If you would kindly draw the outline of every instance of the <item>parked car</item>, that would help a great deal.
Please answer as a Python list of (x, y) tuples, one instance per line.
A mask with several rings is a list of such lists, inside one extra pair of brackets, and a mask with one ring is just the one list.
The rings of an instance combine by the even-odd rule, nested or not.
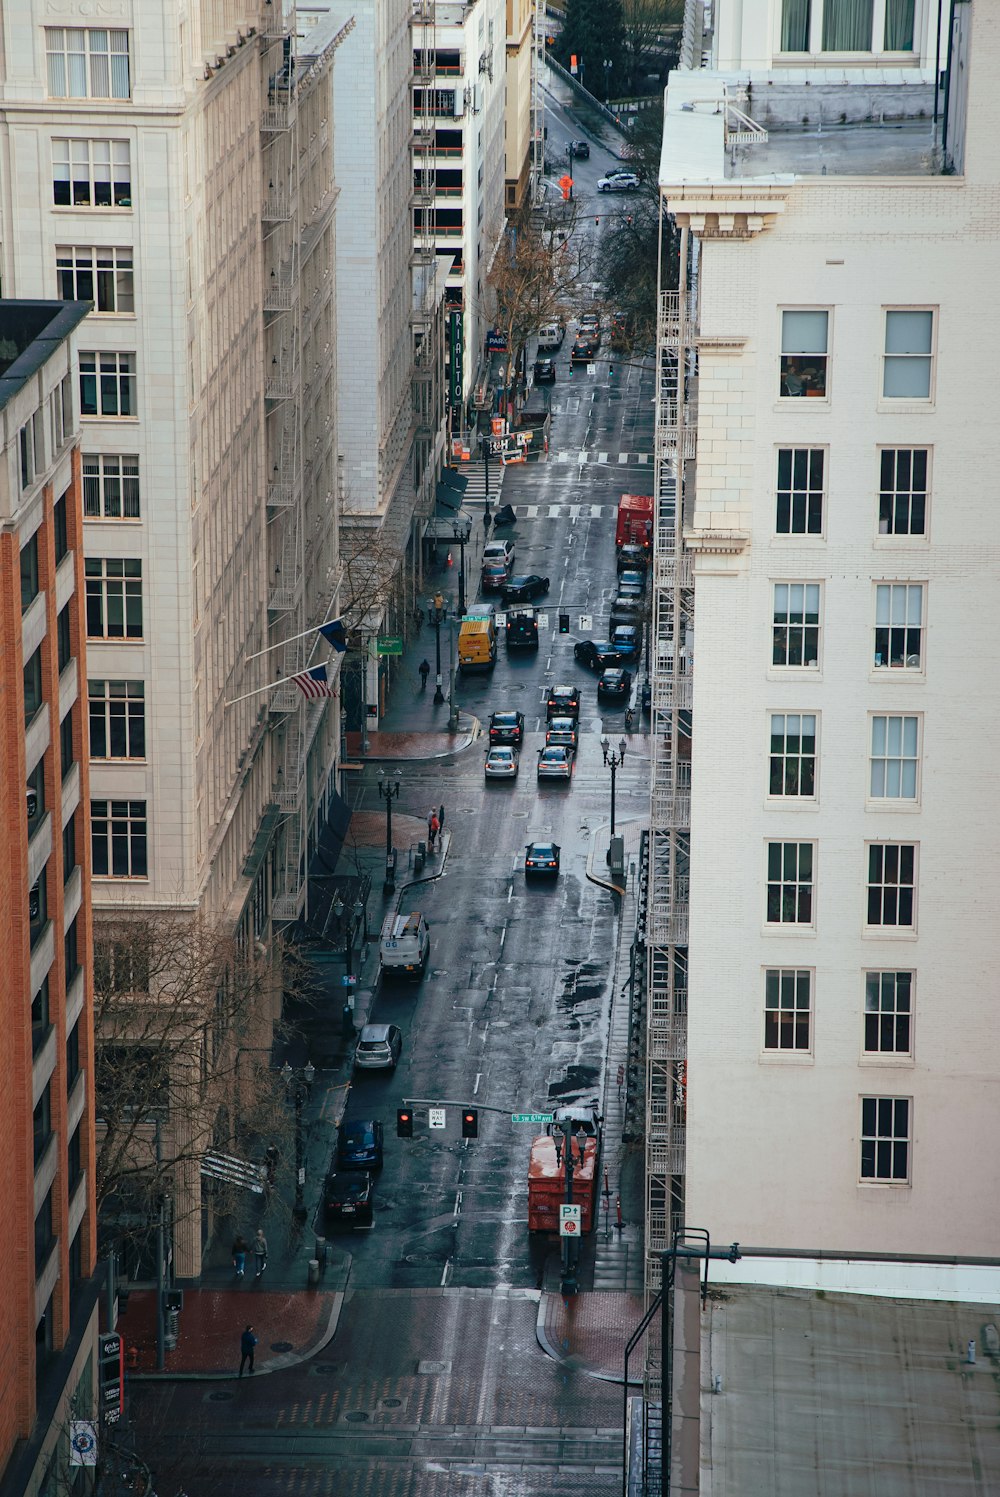
[(354, 1228), (371, 1226), (373, 1222), (372, 1181), (370, 1173), (364, 1172), (339, 1173), (332, 1167), (324, 1182), (323, 1201), (324, 1214), (327, 1224), (338, 1224)]
[(546, 746), (564, 746), (575, 753), (578, 745), (577, 720), (571, 717), (558, 717), (550, 719), (546, 732)]
[(638, 597), (619, 594), (612, 603), (610, 617), (612, 630), (620, 623), (630, 622), (641, 618), (644, 611), (644, 601), (641, 592)]
[(598, 179), (597, 188), (602, 193), (631, 191), (640, 187), (639, 178), (636, 174), (625, 171), (613, 171)]
[(620, 701), (627, 701), (631, 693), (632, 679), (631, 673), (627, 670), (619, 668), (609, 668), (604, 671), (598, 681), (597, 690), (598, 700), (606, 699)]
[(612, 630), (612, 645), (622, 661), (637, 660), (641, 652), (642, 642), (640, 630), (634, 625), (619, 625)]
[(608, 666), (620, 664), (618, 653), (610, 641), (596, 641), (588, 639), (579, 641), (574, 646), (574, 658), (583, 665), (593, 670), (602, 670)]
[(526, 847), (524, 867), (525, 875), (535, 874), (557, 877), (560, 870), (560, 846), (551, 842), (530, 842)]
[(361, 1031), (355, 1054), (355, 1069), (363, 1069), (395, 1071), (401, 1053), (402, 1043), (402, 1033), (395, 1024), (365, 1024)]
[(342, 1122), (338, 1131), (335, 1165), (336, 1170), (380, 1170), (383, 1163), (383, 1124), (378, 1120), (354, 1119)]
[(589, 160), (590, 156), (590, 145), (588, 141), (584, 140), (574, 140), (567, 143), (567, 155), (577, 159)]
[(574, 686), (559, 684), (550, 688), (547, 703), (546, 715), (549, 720), (558, 716), (565, 716), (578, 717), (580, 708), (580, 697), (578, 689)]
[(509, 566), (498, 562), (483, 566), (481, 576), (481, 585), (483, 592), (500, 592), (509, 577)]
[(633, 544), (625, 544), (618, 548), (616, 560), (617, 573), (633, 570), (645, 573), (648, 568), (650, 558), (649, 553), (644, 547)]
[(630, 568), (618, 575), (618, 592), (620, 596), (641, 598), (645, 594), (646, 584), (646, 572)]
[(570, 780), (572, 771), (572, 756), (569, 750), (564, 747), (559, 746), (542, 748), (538, 752), (537, 779), (559, 779)]
[(513, 565), (515, 557), (515, 542), (509, 538), (493, 539), (485, 544), (482, 560), (483, 567), (501, 564), (510, 569)]
[(519, 766), (519, 758), (517, 750), (511, 746), (498, 746), (489, 749), (486, 754), (484, 770), (486, 779), (516, 779)]
[(504, 604), (527, 602), (547, 594), (550, 587), (550, 579), (536, 574), (519, 574), (508, 579), (501, 589)]
[(561, 347), (565, 336), (565, 330), (559, 322), (551, 322), (540, 326), (538, 336), (538, 354), (551, 350), (556, 350)]
[(495, 744), (511, 744), (520, 747), (524, 734), (524, 714), (519, 711), (505, 711), (492, 712), (489, 721), (489, 741), (491, 746)]
[(554, 383), (556, 379), (556, 369), (554, 360), (550, 358), (539, 358), (534, 361), (533, 368), (533, 377), (535, 385), (547, 383)]

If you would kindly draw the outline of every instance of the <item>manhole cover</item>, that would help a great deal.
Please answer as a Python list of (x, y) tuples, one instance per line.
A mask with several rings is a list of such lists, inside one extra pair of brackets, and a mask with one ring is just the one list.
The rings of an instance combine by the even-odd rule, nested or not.
[(351, 1411), (344, 1415), (345, 1420), (351, 1422), (366, 1422), (369, 1418), (368, 1413), (363, 1411)]
[(312, 1369), (315, 1375), (322, 1376), (330, 1376), (335, 1374), (338, 1370), (336, 1364), (313, 1364)]
[(277, 1353), (291, 1352), (294, 1348), (293, 1344), (283, 1340), (282, 1342), (271, 1343), (271, 1350)]
[(209, 1401), (230, 1401), (235, 1396), (231, 1391), (221, 1390), (211, 1392), (208, 1396)]
[(384, 1408), (397, 1408), (402, 1406), (403, 1400), (396, 1398), (386, 1398), (381, 1401), (381, 1406)]

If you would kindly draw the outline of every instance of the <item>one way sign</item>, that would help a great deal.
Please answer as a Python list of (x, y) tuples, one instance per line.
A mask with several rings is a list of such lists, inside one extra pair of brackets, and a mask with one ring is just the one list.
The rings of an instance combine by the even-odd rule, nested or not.
[(579, 1204), (565, 1203), (559, 1205), (560, 1219), (559, 1231), (560, 1236), (571, 1237), (579, 1237), (581, 1232), (581, 1213), (582, 1209)]

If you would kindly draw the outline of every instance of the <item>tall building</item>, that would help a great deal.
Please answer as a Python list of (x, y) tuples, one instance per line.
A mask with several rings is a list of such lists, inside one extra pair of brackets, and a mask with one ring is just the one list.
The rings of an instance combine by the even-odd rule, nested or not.
[[(138, 7), (118, 25), (52, 24), (51, 6), (29, 0), (3, 6), (2, 173), (16, 187), (0, 206), (3, 285), (20, 296), (60, 296), (94, 303), (78, 365), (84, 502), (94, 905), (98, 918), (165, 911), (208, 914), (266, 946), (274, 923), (293, 921), (301, 910), (307, 852), (332, 789), (339, 736), (329, 697), (308, 700), (289, 678), (326, 655), (309, 630), (336, 613), (332, 62), (340, 37), (329, 25), (299, 47), (276, 4), (199, 0), (182, 13), (159, 1)], [(192, 1163), (179, 1187), (189, 1204), (175, 1249), (179, 1274), (198, 1273), (203, 1221), (198, 1170)]]
[(0, 765), (3, 836), (0, 853), (0, 922), (5, 935), (2, 999), (6, 1077), (0, 1101), (0, 1137), (5, 1165), (0, 1241), (6, 1287), (0, 1309), (0, 1470), (0, 1492), (75, 1490), (69, 1454), (69, 1421), (93, 1419), (96, 1406), (97, 1293), (95, 1284), (94, 1059), (88, 793), (83, 702), (85, 683), (84, 571), (76, 346), (88, 304), (6, 299), (0, 302), (0, 689), (5, 704)]
[[(923, 1295), (961, 1293), (961, 1275), (922, 1260), (937, 1255), (984, 1259), (994, 1253), (999, 1169), (986, 1141), (1000, 1128), (993, 918), (1000, 887), (994, 836), (999, 794), (989, 758), (1000, 720), (993, 680), (1000, 558), (983, 514), (992, 463), (992, 395), (982, 378), (999, 312), (1000, 172), (993, 147), (1000, 16), (990, 5), (954, 3), (939, 49), (937, 5), (762, 2), (717, 9), (718, 68), (670, 75), (659, 190), (681, 233), (681, 289), (661, 294), (658, 403), (651, 987), (648, 1019), (650, 1287), (674, 1225), (708, 1228), (714, 1240), (794, 1251), (797, 1260), (745, 1259), (733, 1277)], [(819, 1261), (819, 1253), (885, 1255), (867, 1266)], [(936, 89), (939, 50), (948, 81)]]
[(531, 205), (531, 176), (534, 159), (532, 150), (534, 129), (542, 130), (542, 122), (535, 119), (536, 51), (536, 23), (540, 16), (534, 0), (506, 0), (506, 19), (505, 188), (505, 208), (509, 214)]

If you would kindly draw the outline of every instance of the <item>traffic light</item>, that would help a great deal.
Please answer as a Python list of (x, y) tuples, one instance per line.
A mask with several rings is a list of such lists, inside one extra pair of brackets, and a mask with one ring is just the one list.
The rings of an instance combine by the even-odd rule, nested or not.
[(600, 218), (599, 216), (595, 216), (595, 226), (599, 226), (600, 222)]
[(397, 1136), (401, 1138), (412, 1138), (413, 1134), (413, 1115), (411, 1109), (397, 1109), (396, 1118), (396, 1126)]
[(559, 612), (559, 634), (568, 634), (570, 630), (570, 617), (568, 612)]
[(463, 1110), (462, 1117), (462, 1136), (465, 1138), (474, 1138), (478, 1136), (478, 1113), (477, 1109), (471, 1108)]

